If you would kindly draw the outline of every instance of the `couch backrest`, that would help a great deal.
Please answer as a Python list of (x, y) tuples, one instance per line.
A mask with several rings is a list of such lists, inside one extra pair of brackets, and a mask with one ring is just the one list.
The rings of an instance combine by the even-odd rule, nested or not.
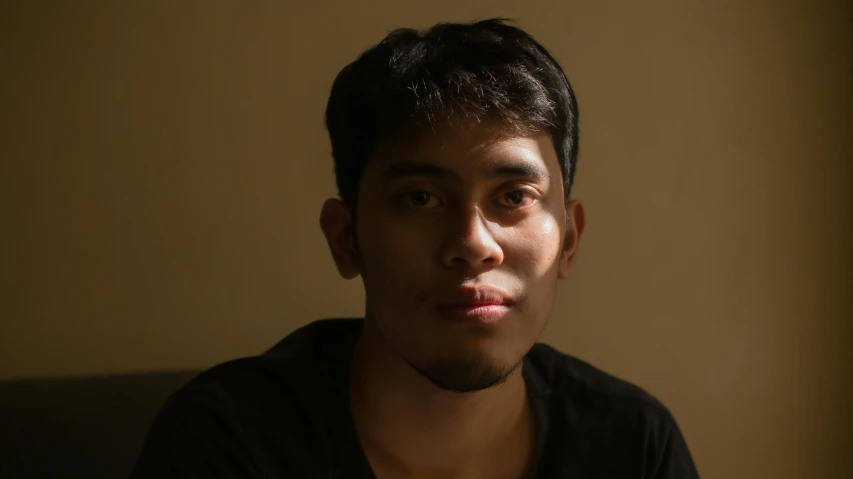
[(168, 396), (199, 372), (159, 372), (97, 377), (0, 381), (0, 478), (61, 478), (114, 479), (128, 476), (151, 421)]

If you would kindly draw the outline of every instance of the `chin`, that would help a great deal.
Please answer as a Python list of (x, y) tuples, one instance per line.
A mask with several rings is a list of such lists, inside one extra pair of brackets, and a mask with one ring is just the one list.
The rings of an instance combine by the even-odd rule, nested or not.
[(440, 389), (453, 392), (466, 393), (479, 391), (500, 385), (516, 370), (522, 358), (512, 361), (498, 359), (484, 351), (476, 352), (469, 350), (463, 354), (453, 357), (436, 358), (424, 361), (407, 361), (416, 372)]

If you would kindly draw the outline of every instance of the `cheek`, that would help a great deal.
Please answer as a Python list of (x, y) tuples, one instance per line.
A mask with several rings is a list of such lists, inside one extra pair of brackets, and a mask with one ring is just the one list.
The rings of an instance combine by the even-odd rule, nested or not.
[(530, 223), (529, 227), (518, 230), (518, 234), (514, 234), (508, 242), (519, 262), (518, 267), (522, 269), (527, 277), (532, 280), (550, 277), (550, 273), (556, 274), (561, 245), (561, 234), (560, 225), (552, 215), (544, 215)]
[(416, 284), (415, 279), (424, 277), (430, 258), (431, 251), (427, 236), (402, 225), (391, 222), (376, 222), (367, 224), (363, 234), (359, 235), (362, 259), (363, 277), (372, 290), (405, 290), (406, 286)]
[(427, 238), (422, 234), (409, 228), (405, 228), (401, 225), (387, 224), (376, 224), (369, 234), (365, 235), (364, 254), (366, 261), (380, 265), (388, 264), (398, 268), (404, 268), (406, 264), (400, 264), (401, 259), (416, 260), (426, 257), (428, 253), (426, 249)]
[[(515, 241), (516, 263), (513, 267), (525, 283), (525, 299), (520, 305), (520, 312), (526, 319), (527, 328), (526, 332), (535, 335), (541, 334), (550, 315), (555, 295), (562, 235), (559, 223), (549, 214), (535, 226), (528, 229)], [(540, 327), (532, 327), (536, 323)]]

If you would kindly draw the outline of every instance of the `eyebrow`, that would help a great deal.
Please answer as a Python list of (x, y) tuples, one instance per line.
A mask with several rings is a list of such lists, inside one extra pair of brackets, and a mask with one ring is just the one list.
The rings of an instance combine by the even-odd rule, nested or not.
[[(386, 179), (391, 180), (415, 176), (423, 176), (440, 178), (457, 177), (453, 172), (437, 165), (429, 163), (401, 163), (390, 166), (386, 172)], [(536, 180), (541, 180), (550, 179), (550, 172), (542, 166), (525, 162), (516, 162), (512, 163), (493, 166), (486, 169), (487, 176), (494, 177), (523, 177)]]

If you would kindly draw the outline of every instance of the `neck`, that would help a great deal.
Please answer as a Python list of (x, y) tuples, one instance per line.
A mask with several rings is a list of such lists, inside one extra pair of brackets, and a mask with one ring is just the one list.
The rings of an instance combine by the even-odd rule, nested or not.
[(523, 469), (531, 455), (535, 439), (535, 420), (527, 395), (521, 367), (517, 368), (503, 384), (477, 392), (461, 393), (441, 390), (419, 374), (400, 357), (386, 347), (378, 336), (366, 326), (364, 332), (355, 348), (350, 379), (351, 408), (360, 440), (374, 468), (381, 463), (396, 471), (408, 476), (425, 471), (469, 477), (481, 476), (496, 465), (495, 457), (505, 458), (510, 462), (518, 462)]

